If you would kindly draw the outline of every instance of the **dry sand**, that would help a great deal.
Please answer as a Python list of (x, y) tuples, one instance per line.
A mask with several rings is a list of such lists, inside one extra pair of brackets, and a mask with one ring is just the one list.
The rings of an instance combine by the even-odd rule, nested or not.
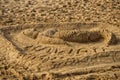
[(119, 16), (120, 10), (120, 1), (118, 0), (60, 0), (29, 0), (0, 0), (0, 80), (120, 80), (120, 14)]

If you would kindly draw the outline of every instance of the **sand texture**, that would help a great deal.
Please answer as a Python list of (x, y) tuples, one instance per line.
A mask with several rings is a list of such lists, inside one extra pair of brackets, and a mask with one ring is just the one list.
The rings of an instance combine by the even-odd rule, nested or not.
[(0, 0), (0, 80), (120, 80), (120, 14), (119, 16), (120, 10), (120, 0)]
[(0, 23), (4, 25), (14, 25), (18, 24), (33, 23), (48, 23), (65, 22), (80, 22), (84, 23), (101, 22), (106, 22), (110, 24), (120, 26), (120, 6), (120, 1), (118, 0), (82, 0), (0, 0)]

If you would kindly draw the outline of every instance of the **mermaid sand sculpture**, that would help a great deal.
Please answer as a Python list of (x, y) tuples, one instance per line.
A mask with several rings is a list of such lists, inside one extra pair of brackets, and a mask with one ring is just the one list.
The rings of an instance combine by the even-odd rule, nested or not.
[[(103, 42), (108, 45), (115, 44), (116, 40), (116, 39), (115, 35), (107, 30), (101, 29), (96, 30), (92, 30), (86, 31), (88, 30), (83, 31), (79, 30), (58, 30), (54, 28), (52, 28), (47, 30), (46, 30), (42, 32), (40, 32), (34, 29), (28, 29), (23, 31), (18, 35), (22, 35), (19, 37), (24, 37), (23, 40), (28, 41), (39, 44), (65, 44), (63, 45), (70, 43), (68, 42), (81, 43), (88, 43), (97, 42), (101, 42), (99, 41)], [(25, 39), (29, 39), (30, 40), (25, 40)], [(20, 40), (23, 42), (25, 41)], [(18, 36), (17, 38), (19, 38)]]

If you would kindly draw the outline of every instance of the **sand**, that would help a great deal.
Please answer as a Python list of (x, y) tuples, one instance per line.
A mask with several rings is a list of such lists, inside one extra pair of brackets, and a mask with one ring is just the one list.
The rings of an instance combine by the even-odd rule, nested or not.
[(120, 26), (120, 15), (120, 10), (119, 12), (120, 6), (120, 1), (118, 0), (82, 0), (0, 0), (0, 23), (4, 25), (13, 25), (29, 23), (48, 23), (65, 22), (79, 22), (84, 23), (101, 22), (106, 22), (110, 24)]
[(29, 0), (0, 0), (0, 80), (120, 80), (120, 31), (119, 0), (98, 0), (97, 1), (93, 0), (62, 0), (33, 0), (35, 1)]

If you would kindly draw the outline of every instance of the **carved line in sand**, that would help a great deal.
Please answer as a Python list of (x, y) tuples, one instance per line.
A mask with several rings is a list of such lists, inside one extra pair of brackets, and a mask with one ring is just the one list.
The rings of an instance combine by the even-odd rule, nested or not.
[(89, 30), (90, 31), (86, 30), (83, 31), (79, 30), (58, 30), (53, 28), (42, 32), (40, 32), (34, 29), (27, 29), (23, 31), (22, 31), (15, 37), (15, 41), (16, 39), (17, 41), (22, 43), (26, 45), (35, 44), (35, 43), (38, 44), (62, 44), (66, 45), (72, 42), (77, 43), (86, 43), (99, 42), (103, 42), (104, 44), (111, 45), (116, 43), (116, 37), (113, 33), (108, 31), (108, 30), (103, 29)]
[[(41, 60), (39, 60), (44, 62), (41, 62), (43, 64), (38, 66), (42, 66), (41, 69), (42, 71), (46, 70), (59, 69), (65, 67), (65, 68), (69, 66), (72, 66), (70, 67), (74, 66), (78, 66), (82, 67), (86, 66), (90, 66), (98, 64), (108, 63), (112, 63), (119, 62), (120, 58), (119, 56), (114, 56), (116, 55), (120, 55), (120, 54), (119, 50), (118, 52), (111, 51), (109, 52), (104, 52), (92, 55), (86, 56), (82, 57), (84, 56), (81, 57), (79, 54), (79, 56), (75, 56), (71, 57), (70, 56), (68, 57), (63, 57), (65, 58), (51, 60), (51, 59), (49, 56), (47, 59), (46, 57), (44, 58)], [(46, 60), (44, 63), (45, 58), (46, 58)]]
[(88, 67), (80, 68), (77, 67), (69, 69), (70, 70), (66, 69), (65, 69), (58, 71), (54, 70), (56, 71), (45, 72), (41, 72), (43, 73), (39, 74), (43, 79), (46, 78), (44, 79), (49, 78), (53, 79), (57, 78), (55, 79), (60, 78), (58, 79), (69, 77), (79, 77), (77, 76), (81, 77), (80, 76), (89, 74), (89, 75), (93, 73), (97, 75), (97, 73), (101, 72), (100, 73), (102, 72), (100, 71), (104, 71), (101, 73), (105, 73), (111, 71), (112, 71), (116, 72), (113, 70), (118, 69), (118, 73), (119, 71), (119, 65), (120, 67), (119, 63), (115, 63), (113, 64), (114, 63), (107, 65), (103, 64), (105, 65), (100, 65)]
[[(39, 58), (41, 56), (35, 56), (34, 54), (34, 57), (32, 53), (32, 55), (28, 55), (24, 57), (23, 57), (22, 61), (23, 60), (22, 64), (25, 60), (24, 66), (25, 65), (29, 66), (30, 64), (34, 65), (32, 64), (37, 64), (37, 66), (39, 66), (41, 72), (45, 71), (49, 71), (53, 72), (55, 71), (58, 73), (54, 73), (59, 75), (59, 71), (60, 71), (60, 73), (62, 72), (62, 70), (67, 72), (65, 74), (71, 74), (71, 70), (72, 71), (70, 67), (72, 67), (72, 69), (76, 68), (77, 65), (78, 69), (80, 67), (83, 71), (83, 67), (87, 66), (91, 66), (96, 65), (109, 63), (110, 64), (119, 62), (117, 63), (119, 63), (120, 58), (119, 54), (120, 56), (120, 51), (110, 51), (106, 52), (101, 52), (97, 54), (91, 55), (87, 56), (89, 55), (83, 56), (85, 57), (80, 57), (80, 55), (78, 56), (73, 57), (69, 56), (69, 57), (64, 56), (64, 57), (60, 59), (57, 59), (51, 60), (52, 55), (51, 58), (49, 55), (48, 57), (46, 56), (42, 57), (44, 58)], [(82, 73), (80, 72), (78, 72), (78, 75), (82, 75)], [(27, 62), (30, 61), (30, 59), (32, 63)], [(76, 73), (76, 71), (73, 71), (73, 73)], [(35, 60), (38, 58), (39, 60)], [(64, 75), (64, 72), (63, 74)], [(63, 75), (61, 74), (60, 74), (61, 75)]]

